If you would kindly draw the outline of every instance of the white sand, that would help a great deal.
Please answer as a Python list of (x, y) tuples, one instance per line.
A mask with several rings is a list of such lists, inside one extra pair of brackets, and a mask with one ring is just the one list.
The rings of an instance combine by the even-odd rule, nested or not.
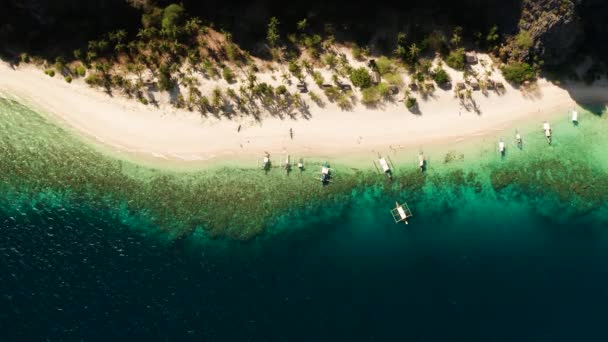
[[(235, 121), (202, 118), (197, 112), (177, 111), (166, 106), (156, 109), (119, 96), (111, 97), (96, 89), (91, 89), (80, 80), (68, 84), (60, 77), (51, 78), (38, 69), (30, 66), (20, 67), (16, 70), (0, 62), (0, 93), (15, 97), (74, 128), (85, 136), (114, 149), (148, 157), (182, 160), (210, 160), (216, 158), (262, 156), (264, 151), (279, 153), (286, 151), (293, 155), (320, 156), (336, 156), (343, 153), (357, 153), (392, 147), (409, 147), (418, 148), (437, 143), (448, 144), (472, 137), (494, 134), (505, 129), (511, 129), (519, 122), (537, 117), (541, 126), (540, 112), (566, 111), (576, 103), (567, 91), (544, 80), (538, 81), (538, 91), (533, 94), (523, 94), (503, 81), (507, 88), (504, 96), (491, 92), (487, 97), (477, 91), (472, 94), (482, 114), (462, 110), (452, 90), (446, 91), (437, 88), (433, 98), (426, 101), (419, 100), (421, 115), (414, 115), (407, 110), (402, 101), (387, 105), (383, 108), (372, 110), (359, 106), (351, 111), (342, 111), (330, 103), (322, 110), (311, 102), (311, 120), (266, 118), (260, 124), (246, 118)], [(585, 101), (608, 101), (607, 88), (595, 87), (573, 86), (572, 90)], [(289, 135), (290, 127), (295, 132), (292, 140)], [(241, 132), (237, 132), (238, 124), (242, 124)], [(503, 80), (494, 74), (494, 80)]]

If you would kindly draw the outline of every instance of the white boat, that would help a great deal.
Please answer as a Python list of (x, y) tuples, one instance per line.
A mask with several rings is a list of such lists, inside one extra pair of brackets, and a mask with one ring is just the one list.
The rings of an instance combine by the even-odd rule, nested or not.
[(578, 115), (579, 115), (578, 111), (574, 110), (571, 110), (571, 121), (575, 124), (579, 123), (578, 122)]
[(406, 202), (400, 204), (397, 202), (395, 202), (396, 206), (395, 208), (391, 210), (391, 213), (396, 224), (397, 223), (404, 222), (405, 224), (409, 224), (407, 220), (409, 218), (413, 216), (413, 215)]

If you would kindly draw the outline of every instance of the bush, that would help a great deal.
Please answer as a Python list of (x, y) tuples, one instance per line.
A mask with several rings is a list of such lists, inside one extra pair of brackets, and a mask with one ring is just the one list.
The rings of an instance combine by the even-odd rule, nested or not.
[(223, 68), (222, 73), (223, 78), (229, 83), (233, 83), (235, 81), (234, 77), (235, 78), (234, 74), (230, 68), (226, 66), (226, 67)]
[(332, 102), (336, 101), (339, 98), (340, 94), (340, 93), (337, 87), (327, 87), (329, 88), (324, 88), (324, 92), (329, 101)]
[(44, 73), (49, 76), (52, 77), (56, 76), (55, 75), (55, 71), (52, 69), (46, 69)]
[(356, 60), (360, 61), (364, 59), (363, 50), (357, 45), (355, 45), (352, 49), (352, 55)]
[(65, 76), (64, 78), (67, 83), (71, 83), (72, 81), (72, 77), (69, 75)]
[(94, 85), (98, 85), (102, 83), (102, 81), (101, 77), (97, 74), (92, 74), (85, 78), (85, 82), (90, 85), (92, 86)]
[(170, 68), (166, 65), (162, 65), (159, 69), (158, 85), (161, 90), (167, 91), (171, 90), (174, 86), (174, 80), (173, 80), (170, 72)]
[(316, 103), (319, 107), (322, 107), (324, 104), (321, 98), (315, 93), (311, 91), (311, 92), (308, 93), (311, 100)]
[(522, 30), (515, 38), (515, 42), (520, 48), (525, 49), (530, 49), (533, 45), (534, 43), (532, 37), (528, 31), (524, 30)]
[(230, 61), (234, 61), (239, 58), (239, 52), (237, 47), (234, 43), (230, 42), (228, 42), (224, 47), (224, 49), (226, 56)]
[(443, 68), (438, 67), (434, 72), (433, 75), (433, 79), (437, 84), (441, 85), (450, 82), (450, 77), (447, 73)]
[(388, 84), (384, 82), (382, 82), (378, 84), (377, 88), (379, 95), (383, 98), (390, 98), (392, 94), (391, 91), (391, 90)]
[(326, 53), (323, 57), (323, 62), (324, 60), (325, 65), (331, 69), (333, 69), (335, 68), (337, 64), (337, 60), (336, 56), (330, 53)]
[(382, 56), (376, 60), (376, 65), (378, 72), (382, 75), (384, 75), (393, 71), (393, 67), (392, 62), (388, 57)]
[(501, 70), (506, 80), (512, 83), (518, 84), (522, 84), (526, 81), (531, 81), (536, 78), (536, 74), (533, 68), (528, 63), (514, 62), (506, 65), (501, 68)]
[(83, 66), (81, 65), (76, 68), (76, 73), (77, 71), (78, 76), (83, 77), (86, 75), (86, 68)]
[(353, 84), (354, 85), (360, 88), (369, 88), (372, 84), (372, 80), (371, 76), (367, 70), (366, 68), (362, 67), (359, 68), (351, 70), (350, 79)]
[(26, 53), (21, 53), (20, 57), (20, 61), (23, 63), (29, 63), (30, 59), (29, 55)]
[(299, 77), (301, 74), (301, 68), (296, 59), (289, 61), (288, 68), (289, 72), (293, 74), (294, 76)]
[(275, 93), (278, 95), (283, 95), (287, 93), (287, 89), (284, 85), (280, 85), (275, 89)]
[(362, 92), (362, 97), (361, 101), (364, 105), (369, 106), (375, 106), (380, 100), (380, 95), (378, 89), (375, 87), (371, 87), (364, 89)]
[(452, 68), (458, 70), (464, 70), (465, 66), (466, 59), (465, 58), (465, 52), (464, 48), (460, 48), (453, 51), (451, 51), (446, 59), (446, 64)]
[(184, 11), (183, 7), (177, 4), (171, 4), (165, 8), (163, 12), (162, 22), (162, 29), (170, 30), (174, 28), (180, 23), (183, 18)]
[(317, 71), (314, 71), (312, 75), (313, 78), (315, 82), (318, 86), (322, 86), (323, 82), (324, 84), (324, 79), (321, 73)]
[(400, 74), (396, 73), (389, 73), (383, 76), (383, 77), (386, 82), (390, 85), (399, 87), (403, 86), (403, 80)]
[(417, 107), (417, 99), (413, 97), (408, 97), (405, 102), (405, 104), (408, 109), (412, 109), (416, 107)]

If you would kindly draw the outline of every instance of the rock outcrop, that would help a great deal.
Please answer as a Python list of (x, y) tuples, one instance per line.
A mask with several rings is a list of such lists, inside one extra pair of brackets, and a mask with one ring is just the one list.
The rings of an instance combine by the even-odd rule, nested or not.
[(555, 66), (563, 63), (570, 59), (577, 51), (584, 38), (584, 27), (577, 10), (581, 0), (574, 1), (568, 0), (523, 0), (521, 16), (518, 26), (518, 34), (508, 39), (501, 50), (501, 55), (507, 59), (523, 61), (528, 61), (536, 57), (548, 66)]

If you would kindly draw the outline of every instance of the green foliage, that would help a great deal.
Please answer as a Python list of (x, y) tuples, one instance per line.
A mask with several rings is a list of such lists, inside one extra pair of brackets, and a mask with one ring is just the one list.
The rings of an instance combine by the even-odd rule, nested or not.
[(326, 87), (328, 88), (324, 88), (324, 92), (330, 102), (334, 102), (335, 101), (339, 98), (340, 94), (340, 92), (338, 88), (336, 87)]
[(150, 10), (142, 15), (141, 22), (144, 28), (156, 27), (159, 26), (163, 16), (163, 10), (160, 8), (156, 7), (152, 7)]
[(524, 30), (521, 30), (515, 38), (515, 42), (517, 46), (523, 49), (529, 49), (533, 46), (534, 42), (531, 35), (528, 31)]
[(55, 70), (51, 69), (47, 69), (43, 72), (47, 75), (51, 77), (54, 77), (55, 75)]
[(222, 75), (225, 80), (229, 83), (233, 83), (235, 80), (235, 76), (232, 70), (227, 66), (225, 66), (222, 70)]
[(507, 81), (517, 84), (521, 84), (527, 81), (531, 81), (536, 78), (536, 74), (534, 69), (528, 63), (514, 62), (506, 65), (501, 68), (502, 73)]
[(307, 36), (304, 37), (303, 42), (304, 46), (310, 51), (313, 56), (318, 57), (318, 54), (321, 47), (322, 38), (320, 35), (316, 34), (315, 35)]
[(399, 32), (397, 35), (397, 45), (400, 46), (405, 46), (407, 43), (407, 34), (403, 32)]
[(387, 83), (383, 82), (382, 82), (377, 85), (377, 90), (379, 94), (382, 98), (390, 98), (392, 94), (391, 95), (391, 90), (389, 85)]
[(203, 114), (207, 113), (210, 109), (211, 108), (211, 104), (207, 96), (201, 96), (199, 100), (199, 105), (198, 103), (199, 109), (199, 111)]
[(278, 28), (280, 24), (279, 20), (275, 17), (272, 17), (268, 25), (267, 30), (267, 40), (270, 46), (273, 47), (277, 44), (280, 38), (279, 30)]
[(495, 46), (497, 42), (498, 42), (500, 37), (498, 31), (498, 27), (495, 25), (491, 27), (486, 37), (486, 41), (489, 46)]
[(168, 6), (163, 10), (162, 20), (161, 24), (163, 29), (167, 30), (171, 30), (178, 26), (183, 20), (184, 14), (184, 8), (177, 4), (172, 4)]
[(405, 104), (408, 109), (412, 109), (416, 107), (417, 107), (418, 103), (417, 104), (417, 99), (413, 97), (407, 97)]
[(71, 83), (72, 81), (72, 77), (70, 75), (66, 75), (64, 78), (64, 79), (67, 83)]
[(328, 68), (333, 69), (336, 67), (337, 63), (337, 59), (335, 55), (331, 53), (326, 53), (323, 57), (323, 61)]
[(465, 56), (465, 52), (464, 48), (458, 48), (458, 49), (451, 51), (447, 57), (445, 61), (447, 65), (454, 69), (459, 70), (464, 70), (466, 61)]
[(229, 61), (233, 61), (237, 60), (240, 56), (238, 48), (235, 44), (231, 42), (227, 42), (223, 47), (226, 55)]
[(92, 74), (91, 74), (85, 78), (85, 82), (90, 86), (99, 85), (102, 83), (102, 79), (98, 73), (94, 73)]
[(417, 60), (418, 57), (421, 51), (421, 50), (416, 43), (412, 43), (409, 47), (408, 51), (410, 60), (413, 61)]
[(311, 91), (307, 94), (309, 94), (310, 99), (314, 102), (320, 107), (322, 107), (324, 104), (323, 100), (314, 92)]
[(283, 85), (278, 85), (275, 91), (275, 93), (278, 95), (284, 95), (288, 92), (287, 88)]
[(174, 80), (173, 80), (170, 72), (170, 68), (167, 64), (163, 64), (159, 69), (158, 82), (159, 89), (165, 91), (169, 91), (173, 88), (175, 84)]
[(289, 72), (293, 74), (294, 76), (299, 77), (301, 76), (301, 68), (297, 60), (293, 59), (289, 61), (288, 68)]
[(447, 48), (447, 40), (444, 34), (440, 31), (437, 30), (430, 33), (425, 40), (425, 45), (430, 49), (435, 52), (444, 53)]
[(441, 85), (450, 82), (450, 76), (443, 68), (439, 67), (434, 70), (433, 75), (433, 79), (437, 84)]
[(303, 32), (307, 29), (308, 25), (307, 19), (305, 18), (301, 20), (297, 23), (297, 30)]
[(354, 58), (359, 61), (362, 61), (364, 58), (364, 53), (362, 48), (357, 45), (354, 45), (351, 52), (353, 57)]
[(371, 87), (363, 89), (362, 94), (361, 103), (362, 103), (367, 106), (373, 106), (377, 105), (380, 100), (380, 94), (377, 87)]
[(29, 63), (30, 59), (29, 55), (26, 53), (21, 53), (20, 56), (20, 61), (23, 63)]
[(376, 61), (376, 66), (379, 73), (383, 76), (389, 73), (393, 72), (393, 64), (391, 60), (385, 56), (380, 56)]
[(354, 85), (360, 88), (369, 88), (372, 84), (372, 79), (370, 74), (366, 68), (362, 67), (351, 70), (350, 79), (353, 84)]
[(403, 81), (402, 76), (398, 73), (388, 73), (383, 76), (383, 78), (389, 85), (394, 86), (400, 87), (403, 86)]
[(450, 42), (453, 47), (457, 47), (460, 46), (462, 40), (462, 36), (463, 28), (459, 26), (458, 26), (454, 28), (452, 36), (450, 40)]
[(318, 86), (320, 86), (324, 83), (324, 79), (321, 73), (317, 71), (314, 71), (312, 75), (313, 78), (315, 82)]

